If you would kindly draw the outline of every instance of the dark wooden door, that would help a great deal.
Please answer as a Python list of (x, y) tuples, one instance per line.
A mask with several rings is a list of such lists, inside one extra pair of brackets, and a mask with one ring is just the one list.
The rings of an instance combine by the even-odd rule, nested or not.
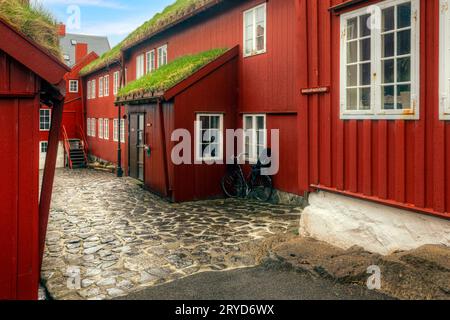
[(144, 181), (144, 147), (145, 125), (145, 113), (132, 113), (129, 115), (130, 135), (129, 151), (130, 159), (130, 176), (137, 179)]

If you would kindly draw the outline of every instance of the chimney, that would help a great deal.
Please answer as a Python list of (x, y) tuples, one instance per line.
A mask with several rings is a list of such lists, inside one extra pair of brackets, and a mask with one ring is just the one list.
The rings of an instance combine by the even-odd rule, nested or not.
[(88, 54), (88, 45), (85, 43), (77, 43), (75, 46), (75, 63), (77, 63), (82, 59)]
[(61, 23), (57, 25), (57, 32), (60, 37), (62, 37), (66, 36), (66, 25), (62, 23)]

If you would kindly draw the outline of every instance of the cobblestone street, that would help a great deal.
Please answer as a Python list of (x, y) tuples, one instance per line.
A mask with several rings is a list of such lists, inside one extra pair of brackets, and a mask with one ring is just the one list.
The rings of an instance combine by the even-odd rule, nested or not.
[(47, 245), (43, 266), (42, 277), (52, 298), (57, 299), (108, 299), (129, 294), (148, 287), (168, 282), (200, 272), (226, 270), (254, 266), (258, 261), (261, 250), (254, 250), (267, 239), (278, 234), (295, 232), (299, 220), (300, 208), (239, 200), (214, 200), (180, 204), (171, 204), (144, 190), (131, 178), (116, 179), (114, 175), (90, 170), (58, 170), (56, 175), (51, 214), (47, 236)]

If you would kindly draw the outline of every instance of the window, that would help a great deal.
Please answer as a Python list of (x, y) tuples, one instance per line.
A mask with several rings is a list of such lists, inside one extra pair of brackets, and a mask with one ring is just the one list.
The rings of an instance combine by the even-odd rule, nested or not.
[(141, 78), (144, 74), (144, 54), (141, 54), (137, 56), (136, 61), (136, 79), (137, 79)]
[(105, 78), (101, 77), (99, 79), (99, 90), (98, 97), (103, 97), (103, 89), (104, 79)]
[[(118, 119), (114, 119), (113, 122), (113, 141), (117, 142), (118, 140), (118, 123), (119, 123)], [(121, 138), (121, 142), (124, 143), (125, 141), (125, 123), (124, 119), (121, 119), (121, 130), (120, 134)]]
[(70, 56), (66, 54), (64, 54), (63, 57), (65, 61), (70, 61)]
[(419, 119), (420, 59), (420, 49), (419, 45), (420, 31), (420, 0), (388, 0), (373, 6), (342, 15), (341, 24), (341, 119)]
[(97, 119), (93, 118), (91, 120), (91, 136), (94, 137), (96, 136), (96, 120)]
[(91, 96), (91, 84), (89, 80), (87, 83), (87, 91), (86, 89), (87, 100), (90, 100)]
[(40, 152), (43, 153), (47, 153), (48, 147), (48, 143), (47, 141), (44, 141), (40, 142)]
[(197, 114), (196, 131), (196, 141), (195, 145), (196, 161), (208, 161), (223, 160), (223, 115), (213, 114)]
[(78, 93), (78, 84), (79, 84), (78, 80), (69, 80), (69, 92), (72, 93)]
[(156, 67), (155, 50), (153, 50), (146, 53), (146, 72), (147, 74), (152, 72), (154, 71)]
[(120, 137), (121, 143), (124, 143), (125, 141), (125, 121), (126, 120), (122, 119), (120, 121)]
[(114, 72), (114, 77), (113, 90), (113, 94), (116, 95), (117, 95), (118, 91), (120, 87), (120, 75), (119, 71), (115, 71), (117, 72)]
[(167, 53), (167, 45), (165, 45), (158, 48), (158, 68), (167, 64), (168, 60)]
[(109, 75), (108, 75), (104, 77), (104, 96), (107, 97), (109, 96), (109, 85), (110, 87), (109, 80)]
[(440, 31), (440, 119), (445, 120), (450, 120), (450, 11), (449, 4), (448, 0), (441, 0)]
[(49, 109), (40, 109), (40, 130), (43, 131), (49, 131), (51, 126), (51, 110)]
[(105, 140), (109, 140), (109, 119), (104, 119), (104, 130), (103, 137)]
[(266, 52), (266, 3), (251, 9), (244, 12), (244, 55), (245, 57), (263, 53)]
[(103, 139), (103, 135), (104, 131), (103, 126), (103, 120), (104, 119), (100, 118), (98, 120), (98, 137), (101, 139)]
[(96, 81), (95, 79), (91, 81), (91, 99), (95, 99), (96, 97)]
[(91, 119), (89, 118), (87, 118), (86, 123), (86, 130), (87, 136), (91, 136)]
[(266, 117), (265, 115), (244, 115), (244, 151), (247, 155), (246, 154), (246, 158), (249, 162), (256, 163), (261, 154), (267, 147)]

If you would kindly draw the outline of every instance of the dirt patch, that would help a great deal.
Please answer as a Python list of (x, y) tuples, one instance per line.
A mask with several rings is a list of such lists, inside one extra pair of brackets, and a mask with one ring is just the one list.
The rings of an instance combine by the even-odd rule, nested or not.
[(318, 276), (330, 279), (339, 283), (365, 285), (370, 275), (367, 270), (369, 266), (378, 266), (381, 271), (381, 288), (380, 292), (401, 299), (441, 299), (450, 300), (450, 248), (443, 246), (425, 246), (411, 251), (397, 252), (389, 256), (383, 256), (368, 252), (361, 248), (355, 247), (345, 250), (334, 247), (326, 243), (312, 239), (299, 237), (295, 237), (272, 247), (273, 255), (279, 260), (290, 265), (298, 270), (308, 272)]

